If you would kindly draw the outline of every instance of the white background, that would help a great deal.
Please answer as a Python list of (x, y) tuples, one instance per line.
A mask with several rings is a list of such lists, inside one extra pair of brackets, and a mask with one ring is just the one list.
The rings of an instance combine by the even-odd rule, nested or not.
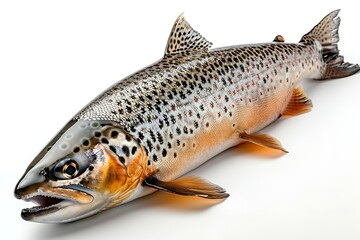
[(97, 216), (74, 223), (59, 225), (38, 224), (21, 220), (20, 210), (31, 205), (13, 198), (14, 186), (30, 162), (42, 148), (75, 113), (103, 90), (125, 76), (161, 58), (173, 23), (178, 15), (183, 12), (191, 25), (217, 47), (239, 44), (270, 41), (278, 34), (282, 34), (288, 42), (296, 42), (330, 11), (341, 7), (340, 48), (347, 61), (360, 63), (359, 38), (360, 17), (353, 1), (283, 1), (190, 1), (36, 1), (1, 1), (0, 6), (0, 102), (1, 112), (0, 223), (2, 239), (229, 239), (360, 239), (360, 160), (359, 153), (360, 119), (359, 108), (360, 74), (344, 79), (320, 82), (307, 80), (303, 82), (305, 91), (313, 101), (314, 107), (310, 113), (275, 123), (262, 131), (278, 138), (290, 153), (284, 154), (247, 144), (229, 150), (217, 156), (189, 174), (203, 177), (226, 188), (231, 196), (221, 203), (158, 193), (108, 211)]

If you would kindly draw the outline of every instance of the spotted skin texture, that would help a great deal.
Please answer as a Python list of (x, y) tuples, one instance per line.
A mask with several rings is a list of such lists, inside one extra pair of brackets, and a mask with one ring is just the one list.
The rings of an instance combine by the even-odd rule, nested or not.
[(252, 133), (264, 127), (277, 119), (285, 108), (295, 86), (303, 78), (318, 78), (324, 70), (325, 65), (321, 58), (321, 50), (318, 45), (287, 44), (278, 42), (253, 45), (234, 46), (226, 48), (210, 50), (184, 51), (167, 55), (157, 63), (121, 81), (103, 94), (79, 113), (75, 119), (107, 120), (114, 121), (120, 124), (126, 132), (133, 136), (145, 147), (150, 160), (159, 170), (159, 176), (163, 179), (172, 179), (199, 165), (205, 160), (203, 156), (206, 151), (217, 150), (210, 157), (223, 150), (215, 147), (222, 145), (228, 147), (239, 142), (238, 132)]
[(120, 81), (91, 102), (76, 115), (69, 122), (30, 164), (15, 188), (15, 196), (20, 199), (36, 202), (37, 206), (22, 210), (22, 217), (27, 220), (52, 223), (75, 221), (159, 190), (185, 195), (215, 199), (223, 199), (229, 196), (223, 188), (196, 177), (175, 179), (195, 168), (217, 154), (232, 146), (247, 141), (266, 147), (287, 152), (275, 138), (256, 132), (283, 116), (294, 116), (310, 111), (313, 105), (299, 85), (302, 79), (329, 79), (349, 76), (360, 70), (359, 65), (345, 62), (338, 50), (339, 9), (329, 14), (297, 43), (285, 43), (283, 37), (278, 36), (270, 43), (234, 46), (210, 50), (211, 43), (192, 28), (181, 14), (175, 22), (166, 47), (164, 57), (154, 64)]

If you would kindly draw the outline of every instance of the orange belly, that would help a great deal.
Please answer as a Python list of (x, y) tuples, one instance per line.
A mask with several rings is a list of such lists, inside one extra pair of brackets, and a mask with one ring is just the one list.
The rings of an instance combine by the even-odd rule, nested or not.
[[(197, 167), (214, 156), (228, 148), (243, 142), (238, 135), (242, 132), (252, 133), (261, 129), (276, 120), (284, 110), (291, 96), (291, 91), (287, 87), (277, 90), (276, 95), (259, 100), (247, 106), (237, 106), (234, 112), (234, 118), (225, 117), (220, 121), (216, 120), (209, 115), (204, 117), (201, 131), (192, 138), (183, 138), (176, 151), (176, 157), (170, 157), (165, 161), (160, 162), (158, 167), (160, 171), (157, 175), (158, 178), (164, 180), (171, 180), (180, 176)], [(173, 156), (174, 152), (170, 152), (169, 156)]]

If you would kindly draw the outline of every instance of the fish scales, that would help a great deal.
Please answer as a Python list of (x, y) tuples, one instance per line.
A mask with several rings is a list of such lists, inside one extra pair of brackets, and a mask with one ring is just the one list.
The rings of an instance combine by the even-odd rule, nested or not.
[(184, 195), (215, 199), (225, 199), (230, 195), (221, 187), (197, 177), (180, 177), (226, 149), (243, 142), (250, 142), (276, 150), (287, 152), (278, 140), (258, 131), (283, 116), (295, 116), (310, 111), (313, 105), (299, 86), (300, 81), (306, 78), (315, 79), (330, 79), (350, 76), (360, 70), (359, 65), (346, 62), (337, 49), (339, 20), (337, 10), (329, 14), (297, 43), (286, 43), (281, 35), (276, 36), (273, 42), (233, 46), (210, 50), (212, 44), (191, 27), (183, 15), (179, 16), (173, 27), (162, 59), (120, 81), (97, 97), (72, 118), (35, 158), (28, 167), (15, 188), (15, 196), (20, 199), (35, 202), (35, 207), (23, 209), (21, 215), (26, 220), (49, 223), (71, 222), (128, 202), (158, 190)]
[[(248, 133), (253, 133), (269, 124), (278, 118), (286, 106), (299, 79), (315, 77), (319, 77), (325, 66), (321, 59), (321, 49), (315, 45), (306, 46), (298, 44), (289, 44), (268, 43), (256, 45), (234, 46), (228, 48), (216, 49), (208, 52), (200, 51), (183, 52), (164, 57), (161, 61), (140, 71), (121, 81), (114, 87), (104, 92), (98, 99), (88, 106), (77, 115), (76, 119), (109, 120), (121, 123), (124, 129), (135, 137), (147, 150), (149, 158), (159, 169), (159, 175), (161, 179), (172, 179), (181, 175), (199, 165), (212, 156), (232, 145), (238, 144), (240, 140), (236, 133), (244, 131)], [(206, 149), (215, 149), (204, 157), (202, 155)], [(270, 99), (279, 94), (278, 104)], [(172, 167), (178, 165), (183, 167), (180, 169)], [(212, 136), (212, 141), (208, 140), (208, 136)], [(223, 144), (222, 148), (213, 148)]]

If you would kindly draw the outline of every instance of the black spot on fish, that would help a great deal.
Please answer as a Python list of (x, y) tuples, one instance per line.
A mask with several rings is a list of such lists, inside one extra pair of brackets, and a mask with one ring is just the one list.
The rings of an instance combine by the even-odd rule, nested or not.
[(161, 132), (157, 132), (157, 138), (159, 143), (162, 144), (163, 144), (163, 138), (161, 134), (159, 133)]
[(126, 106), (126, 110), (128, 113), (132, 113), (132, 108), (130, 106)]
[(158, 125), (161, 130), (164, 126), (164, 122), (161, 120), (159, 120), (159, 125)]
[(245, 72), (245, 70), (244, 66), (240, 65), (240, 68), (241, 72)]
[(122, 146), (122, 152), (128, 157), (129, 157), (130, 151), (128, 147), (126, 146)]
[(109, 141), (105, 138), (101, 138), (101, 143), (105, 144), (109, 144)]
[(177, 123), (176, 122), (176, 120), (174, 116), (172, 115), (170, 115), (170, 119), (173, 124)]
[(183, 91), (179, 91), (180, 98), (182, 99), (186, 99), (186, 93), (185, 95)]
[(134, 125), (130, 126), (130, 131), (132, 132), (136, 132), (136, 130), (134, 126), (132, 126)]
[(132, 156), (133, 155), (136, 153), (137, 149), (137, 147), (135, 146), (133, 146), (131, 152)]
[(162, 156), (165, 157), (166, 157), (167, 153), (166, 149), (163, 149), (162, 152)]
[(87, 146), (90, 144), (89, 140), (85, 139), (84, 139), (82, 143), (82, 145)]
[(125, 158), (122, 156), (118, 156), (119, 161), (123, 164), (125, 163)]
[(115, 146), (111, 145), (110, 144), (109, 148), (112, 152), (116, 154), (116, 150)]
[(150, 140), (148, 139), (146, 143), (149, 149), (147, 150), (151, 151), (153, 147), (153, 146)]
[(201, 83), (205, 84), (206, 82), (206, 78), (204, 76), (200, 76), (201, 80)]
[[(158, 113), (161, 113), (162, 110), (161, 109), (159, 106), (160, 105), (155, 105), (155, 109), (156, 109)], [(171, 99), (172, 99), (172, 98), (171, 97)]]
[[(190, 83), (189, 86), (191, 90), (195, 90), (193, 89), (195, 88), (193, 83)], [(195, 74), (195, 76), (196, 76), (196, 75)]]
[(131, 137), (130, 136), (126, 134), (125, 137), (125, 138), (129, 143), (131, 141)]
[(111, 137), (113, 138), (117, 138), (119, 133), (117, 132), (119, 131), (113, 130), (111, 133)]
[(154, 133), (151, 129), (149, 132), (151, 138), (153, 142), (156, 142), (156, 138)]
[(142, 132), (139, 132), (138, 135), (139, 139), (142, 140), (144, 139), (144, 136)]
[(166, 125), (169, 126), (170, 124), (169, 120), (168, 119), (167, 115), (163, 115), (164, 119)]

